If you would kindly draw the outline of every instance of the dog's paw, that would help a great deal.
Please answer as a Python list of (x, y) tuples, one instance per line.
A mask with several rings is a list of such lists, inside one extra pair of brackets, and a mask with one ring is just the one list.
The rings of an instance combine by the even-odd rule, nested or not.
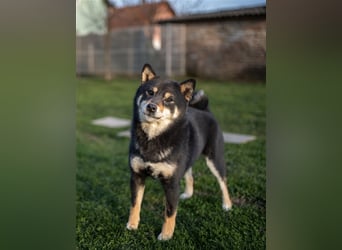
[(138, 226), (139, 225), (135, 225), (133, 224), (127, 223), (126, 228), (129, 230), (137, 230)]
[(183, 200), (188, 199), (192, 197), (192, 194), (184, 193), (183, 192), (180, 196), (180, 200), (181, 199)]
[(232, 208), (232, 204), (223, 204), (222, 207), (224, 211), (230, 211)]
[(158, 240), (163, 241), (170, 240), (171, 239), (173, 235), (165, 235), (161, 233), (160, 233), (158, 237)]

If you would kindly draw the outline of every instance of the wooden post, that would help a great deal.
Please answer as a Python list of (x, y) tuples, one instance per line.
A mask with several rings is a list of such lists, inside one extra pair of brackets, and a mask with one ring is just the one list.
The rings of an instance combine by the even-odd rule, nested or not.
[(109, 29), (105, 35), (104, 48), (104, 58), (105, 70), (104, 79), (108, 81), (112, 79), (111, 68), (111, 41), (110, 32)]
[(88, 61), (87, 59), (88, 65), (88, 73), (93, 74), (95, 73), (95, 59), (94, 46), (92, 42), (93, 42), (92, 39), (90, 43), (88, 43), (87, 50), (87, 57)]
[(104, 77), (106, 81), (112, 80), (111, 63), (111, 30), (110, 23), (112, 15), (111, 9), (109, 8), (110, 4), (109, 1), (105, 0), (105, 2), (107, 6), (107, 11), (106, 24), (107, 31), (104, 38), (105, 39), (104, 44), (104, 55), (105, 73)]
[(181, 24), (179, 28), (180, 28), (180, 51), (179, 55), (180, 59), (180, 67), (179, 74), (184, 76), (185, 74), (186, 76), (186, 25), (182, 24)]
[(172, 37), (172, 24), (168, 23), (167, 25), (166, 23), (166, 43), (165, 47), (166, 55), (165, 68), (166, 72), (166, 76), (171, 77), (172, 75), (172, 42), (173, 44)]

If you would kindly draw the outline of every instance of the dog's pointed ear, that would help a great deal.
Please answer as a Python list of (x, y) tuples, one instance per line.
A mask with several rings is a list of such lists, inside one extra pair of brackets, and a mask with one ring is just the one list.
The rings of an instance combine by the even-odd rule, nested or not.
[(184, 96), (187, 101), (189, 102), (191, 100), (193, 92), (194, 92), (196, 83), (196, 80), (192, 79), (189, 79), (181, 83), (180, 84), (180, 88), (181, 92)]
[(141, 82), (142, 84), (154, 78), (156, 75), (150, 64), (145, 64), (142, 69), (141, 77)]

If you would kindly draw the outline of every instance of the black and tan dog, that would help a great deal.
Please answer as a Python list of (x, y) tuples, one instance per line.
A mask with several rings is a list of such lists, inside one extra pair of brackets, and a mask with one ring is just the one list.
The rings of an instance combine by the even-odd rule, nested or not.
[(195, 80), (190, 79), (181, 83), (169, 80), (164, 80), (156, 76), (150, 64), (145, 64), (142, 70), (142, 83), (136, 93), (134, 100), (134, 114), (132, 124), (130, 149), (129, 154), (129, 163), (131, 171), (131, 203), (130, 214), (127, 226), (129, 230), (138, 228), (140, 217), (140, 210), (143, 197), (146, 177), (151, 176), (161, 181), (166, 197), (165, 220), (158, 240), (168, 240), (173, 236), (180, 188), (180, 180), (184, 175), (186, 185), (184, 194), (179, 195), (181, 199), (191, 198), (193, 191), (193, 185), (192, 166), (194, 162), (202, 153), (205, 157), (207, 165), (218, 181), (222, 192), (224, 210), (229, 210), (232, 206), (226, 183), (226, 169), (224, 157), (224, 148), (222, 132), (208, 107), (208, 100), (201, 90), (193, 95), (195, 87)]

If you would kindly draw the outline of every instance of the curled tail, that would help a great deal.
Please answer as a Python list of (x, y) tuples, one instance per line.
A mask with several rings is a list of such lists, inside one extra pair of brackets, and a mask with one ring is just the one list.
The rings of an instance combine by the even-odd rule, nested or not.
[(199, 90), (194, 93), (192, 98), (189, 103), (189, 105), (190, 107), (205, 111), (209, 111), (209, 102), (208, 98), (205, 94), (203, 90)]

